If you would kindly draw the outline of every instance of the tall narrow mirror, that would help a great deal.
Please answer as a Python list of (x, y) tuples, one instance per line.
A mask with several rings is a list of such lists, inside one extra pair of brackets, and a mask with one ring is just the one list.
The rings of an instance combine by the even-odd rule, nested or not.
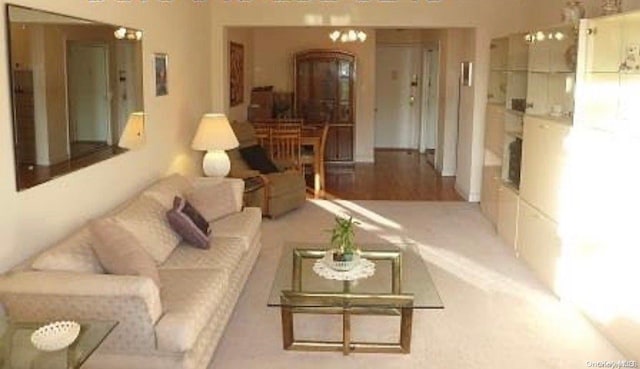
[[(7, 4), (10, 61), (17, 188), (23, 190), (120, 154), (128, 148), (118, 146), (127, 123), (144, 111), (143, 102), (142, 65), (142, 31)], [(137, 135), (143, 138), (144, 132), (137, 131)]]

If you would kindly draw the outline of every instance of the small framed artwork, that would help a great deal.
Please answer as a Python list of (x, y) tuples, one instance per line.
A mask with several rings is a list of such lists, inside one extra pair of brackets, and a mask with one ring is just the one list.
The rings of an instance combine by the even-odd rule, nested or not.
[(472, 86), (473, 74), (473, 63), (468, 61), (466, 61), (461, 63), (461, 85), (466, 87), (470, 87)]
[(243, 45), (232, 42), (230, 42), (229, 55), (230, 102), (231, 107), (241, 104), (243, 102), (244, 94), (244, 75), (243, 77), (244, 69), (244, 55)]
[(167, 76), (168, 60), (168, 55), (164, 53), (155, 53), (154, 56), (155, 80), (156, 86), (156, 96), (163, 96), (168, 95), (168, 80)]

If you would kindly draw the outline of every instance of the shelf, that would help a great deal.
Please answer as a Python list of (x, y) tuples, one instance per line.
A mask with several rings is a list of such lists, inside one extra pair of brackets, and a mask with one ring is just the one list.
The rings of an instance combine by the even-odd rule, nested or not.
[(523, 133), (521, 132), (519, 132), (505, 131), (505, 135), (521, 139), (523, 139)]
[(517, 194), (519, 195), (519, 188), (513, 183), (503, 178), (502, 181), (502, 185), (507, 188), (513, 191)]
[(507, 113), (521, 117), (525, 115), (525, 113), (521, 111), (517, 110), (509, 109), (505, 109), (506, 113)]
[(507, 69), (497, 68), (493, 68), (489, 71), (499, 73), (525, 73), (529, 71), (526, 69)]
[(569, 117), (558, 117), (549, 115), (539, 114), (525, 114), (525, 116), (528, 116), (532, 117), (546, 120), (554, 122), (571, 126), (573, 123), (573, 119)]
[(531, 70), (528, 72), (535, 74), (539, 74), (556, 75), (560, 75), (575, 74), (575, 71), (545, 71)]

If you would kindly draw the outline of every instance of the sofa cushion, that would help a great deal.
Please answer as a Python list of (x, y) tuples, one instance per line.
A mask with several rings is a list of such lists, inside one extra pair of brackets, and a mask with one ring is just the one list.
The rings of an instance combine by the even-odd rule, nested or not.
[(183, 243), (176, 247), (164, 263), (158, 267), (162, 270), (167, 269), (219, 269), (228, 271), (230, 273), (236, 269), (244, 256), (246, 249), (243, 240), (239, 239), (211, 239), (209, 249), (197, 249)]
[(154, 281), (159, 288), (160, 286), (160, 281), (157, 267), (153, 259), (140, 245), (135, 236), (128, 231), (113, 219), (106, 218), (93, 221), (90, 223), (89, 228), (95, 240), (92, 244), (92, 248), (98, 257), (103, 268), (110, 274), (123, 275), (134, 275), (147, 277)]
[(169, 270), (160, 270), (160, 276), (163, 287), (161, 291), (161, 301), (163, 308), (163, 315), (155, 327), (158, 350), (168, 352), (182, 352), (187, 351), (192, 347), (201, 331), (226, 296), (229, 280), (228, 273), (220, 270), (204, 269), (191, 269)]
[(262, 174), (266, 174), (275, 173), (279, 171), (277, 167), (271, 160), (268, 155), (266, 151), (262, 146), (258, 145), (255, 145), (244, 148), (241, 148), (240, 151), (242, 157), (251, 169), (259, 171)]
[(252, 241), (259, 232), (262, 218), (261, 208), (246, 207), (242, 212), (236, 213), (211, 223), (212, 229), (213, 239), (240, 239), (246, 251), (248, 250)]
[(221, 183), (207, 186), (199, 187), (187, 194), (187, 199), (202, 215), (209, 222), (222, 218), (239, 211), (233, 186), (230, 182), (223, 182)]
[(294, 171), (290, 171), (286, 172), (269, 174), (268, 177), (270, 189), (269, 193), (270, 197), (276, 197), (289, 194), (295, 192), (299, 192), (306, 193), (306, 184), (303, 177), (300, 172)]
[(148, 196), (142, 195), (114, 217), (120, 224), (134, 235), (138, 240), (143, 249), (149, 253), (157, 263), (162, 263), (170, 254), (180, 241), (180, 237), (172, 230), (166, 218), (166, 210), (159, 202)]
[(179, 174), (174, 174), (159, 180), (147, 188), (143, 193), (144, 195), (148, 195), (156, 200), (167, 210), (172, 208), (174, 197), (177, 196), (183, 197), (185, 194), (193, 189), (193, 184), (190, 179)]
[(176, 196), (174, 200), (174, 205), (172, 209), (167, 212), (167, 218), (172, 229), (193, 246), (203, 249), (209, 248), (209, 239), (211, 232), (210, 226), (206, 219), (186, 200), (180, 197)]
[(91, 233), (87, 227), (83, 227), (71, 235), (36, 257), (31, 266), (32, 268), (37, 270), (64, 271), (86, 273), (102, 273), (105, 272), (91, 247), (93, 240)]

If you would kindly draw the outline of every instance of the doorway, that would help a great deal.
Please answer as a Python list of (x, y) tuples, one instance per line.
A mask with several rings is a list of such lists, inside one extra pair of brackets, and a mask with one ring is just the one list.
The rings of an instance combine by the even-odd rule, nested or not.
[(418, 150), (420, 141), (420, 131), (421, 91), (419, 87), (419, 81), (421, 74), (421, 57), (419, 45), (379, 45), (376, 50), (376, 108), (375, 131), (375, 149), (395, 149)]
[(68, 42), (67, 53), (67, 77), (69, 100), (68, 112), (69, 116), (68, 139), (69, 145), (68, 150), (70, 158), (74, 158), (94, 152), (112, 144), (111, 129), (111, 116), (108, 71), (108, 45), (98, 43)]

